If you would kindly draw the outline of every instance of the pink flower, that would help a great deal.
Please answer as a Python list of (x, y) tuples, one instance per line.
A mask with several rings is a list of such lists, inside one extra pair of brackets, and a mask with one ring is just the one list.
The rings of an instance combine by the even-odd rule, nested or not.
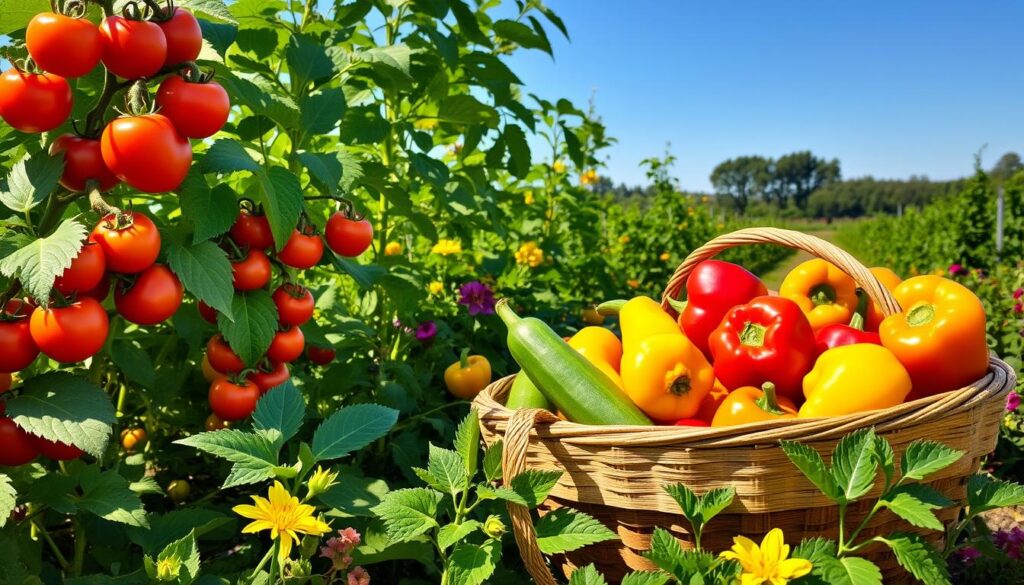
[(472, 281), (464, 284), (459, 288), (460, 298), (459, 303), (468, 307), (469, 314), (474, 316), (480, 314), (490, 315), (494, 313), (494, 308), (496, 303), (493, 291), (485, 284), (479, 281)]
[(1021, 395), (1014, 391), (1007, 395), (1006, 406), (1006, 410), (1010, 412), (1015, 412), (1021, 404), (1022, 400)]
[(416, 338), (422, 342), (427, 342), (432, 340), (437, 335), (437, 325), (432, 321), (425, 321), (418, 326), (416, 330)]
[(1014, 306), (1013, 311), (1015, 314), (1019, 314), (1023, 312), (1024, 312), (1024, 303), (1017, 302)]
[(328, 559), (332, 562), (334, 570), (345, 570), (352, 564), (353, 560), (349, 553), (357, 547), (361, 541), (361, 535), (354, 529), (350, 527), (338, 531), (338, 536), (328, 540), (325, 547), (321, 547), (321, 556)]
[(354, 568), (352, 571), (348, 573), (347, 580), (348, 585), (370, 585), (370, 577), (367, 571), (363, 567), (359, 566)]
[(1019, 288), (1014, 291), (1012, 295), (1014, 299), (1021, 299), (1021, 297), (1024, 297), (1024, 288)]
[(949, 266), (948, 270), (951, 275), (959, 275), (965, 273), (966, 271), (963, 266), (957, 263), (954, 263)]

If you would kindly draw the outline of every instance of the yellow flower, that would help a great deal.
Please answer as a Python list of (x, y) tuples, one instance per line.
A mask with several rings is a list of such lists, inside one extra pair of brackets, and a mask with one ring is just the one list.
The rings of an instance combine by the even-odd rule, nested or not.
[(742, 568), (740, 585), (785, 585), (789, 580), (801, 577), (809, 573), (812, 568), (811, 562), (804, 559), (788, 558), (790, 547), (784, 543), (783, 532), (776, 527), (766, 535), (759, 546), (748, 538), (741, 536), (735, 537), (733, 549), (720, 553), (721, 558), (738, 561)]
[(330, 531), (330, 526), (315, 516), (315, 509), (312, 505), (301, 504), (297, 498), (289, 493), (278, 480), (268, 489), (268, 499), (257, 496), (251, 496), (255, 505), (238, 505), (233, 508), (234, 512), (245, 518), (255, 520), (243, 528), (242, 533), (254, 533), (266, 530), (271, 530), (271, 539), (279, 541), (278, 559), (282, 563), (289, 558), (293, 545), (299, 542), (299, 534), (320, 536)]
[(701, 197), (701, 203), (703, 203), (705, 204), (710, 202), (710, 197), (706, 195), (705, 195)]
[(639, 288), (640, 284), (638, 280), (634, 279), (631, 279), (627, 281), (627, 285), (631, 288), (635, 289)]
[(308, 500), (326, 492), (337, 483), (338, 473), (330, 470), (325, 470), (322, 466), (318, 466), (307, 482), (307, 488), (308, 492), (307, 499)]
[(557, 160), (552, 164), (552, 168), (555, 172), (560, 174), (566, 172), (566, 166), (561, 160)]
[(457, 240), (447, 239), (441, 239), (432, 247), (431, 252), (434, 254), (444, 255), (444, 256), (461, 253), (462, 251), (461, 243)]
[(537, 267), (544, 261), (544, 254), (542, 249), (538, 248), (535, 242), (528, 242), (521, 245), (517, 252), (514, 255), (518, 264), (527, 265), (531, 267)]
[(725, 228), (725, 224), (721, 222), (720, 222), (716, 224), (716, 228), (719, 230), (721, 230)]
[(534, 195), (532, 191), (526, 191), (524, 194), (524, 201), (525, 205), (532, 205), (535, 201)]
[(687, 212), (687, 213), (689, 216), (693, 216), (695, 213), (695, 211), (693, 207), (688, 207)]
[(156, 579), (160, 581), (168, 581), (177, 580), (179, 576), (182, 563), (180, 559), (176, 556), (171, 556), (157, 561), (156, 570)]
[(443, 292), (444, 288), (444, 284), (439, 281), (434, 281), (428, 284), (428, 292), (432, 295), (439, 295)]
[(403, 249), (402, 245), (398, 242), (391, 241), (387, 243), (385, 247), (384, 252), (386, 256), (391, 256), (398, 255), (402, 253)]
[(585, 186), (595, 185), (598, 181), (598, 176), (595, 169), (590, 169), (583, 172), (580, 176), (580, 185)]
[(663, 252), (659, 257), (661, 261), (665, 261), (666, 262), (670, 260), (671, 256), (668, 252)]
[(631, 240), (630, 236), (627, 234), (628, 235), (623, 235), (619, 237), (619, 242), (623, 244), (628, 244)]

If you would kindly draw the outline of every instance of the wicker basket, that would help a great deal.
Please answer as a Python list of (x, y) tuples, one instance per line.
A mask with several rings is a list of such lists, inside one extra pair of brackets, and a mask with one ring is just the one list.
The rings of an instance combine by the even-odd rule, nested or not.
[[(591, 514), (617, 533), (621, 540), (589, 546), (555, 559), (567, 576), (576, 567), (593, 563), (614, 583), (631, 570), (653, 568), (640, 554), (649, 547), (654, 527), (670, 529), (686, 548), (693, 544), (689, 526), (662, 486), (681, 482), (701, 493), (716, 487), (736, 486), (736, 497), (732, 505), (707, 526), (701, 540), (706, 550), (719, 551), (730, 548), (733, 535), (742, 534), (758, 540), (773, 527), (782, 528), (790, 544), (811, 536), (837, 537), (838, 509), (793, 467), (778, 445), (780, 439), (798, 440), (815, 448), (827, 458), (838, 439), (856, 429), (872, 427), (900, 453), (915, 439), (936, 440), (967, 453), (960, 461), (929, 478), (928, 483), (955, 501), (964, 500), (966, 479), (978, 469), (980, 460), (994, 449), (1006, 394), (1015, 386), (1015, 374), (1008, 365), (993, 356), (988, 374), (971, 386), (882, 410), (831, 418), (774, 421), (724, 428), (592, 426), (561, 421), (545, 410), (507, 410), (503, 404), (514, 377), (506, 377), (490, 385), (475, 400), (485, 443), (505, 439), (503, 469), (506, 482), (527, 468), (565, 471), (540, 512), (566, 506)], [(666, 289), (664, 300), (679, 293), (690, 271), (700, 262), (736, 245), (773, 243), (801, 249), (832, 262), (851, 275), (887, 315), (900, 310), (898, 304), (862, 264), (832, 244), (798, 232), (769, 228), (750, 228), (720, 236), (695, 251), (680, 265)], [(557, 584), (539, 549), (528, 509), (510, 503), (509, 512), (523, 562), (538, 585)], [(891, 554), (869, 550), (867, 555), (882, 568), (885, 583), (910, 583), (914, 580), (900, 568)], [(885, 511), (862, 533), (867, 536), (914, 528)], [(873, 502), (861, 501), (847, 509), (848, 523), (860, 522)], [(939, 510), (941, 521), (954, 522), (960, 508)], [(942, 533), (921, 531), (934, 541), (942, 540)]]

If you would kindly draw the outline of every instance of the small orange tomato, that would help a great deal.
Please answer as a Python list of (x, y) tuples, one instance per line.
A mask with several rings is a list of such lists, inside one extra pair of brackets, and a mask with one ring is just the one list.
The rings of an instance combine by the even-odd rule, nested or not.
[(148, 439), (147, 431), (140, 427), (135, 427), (123, 430), (120, 436), (122, 447), (129, 452), (133, 452), (143, 447)]

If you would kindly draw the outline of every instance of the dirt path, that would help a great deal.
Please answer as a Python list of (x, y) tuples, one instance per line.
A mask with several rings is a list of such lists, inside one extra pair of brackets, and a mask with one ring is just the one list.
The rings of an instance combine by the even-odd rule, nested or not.
[[(800, 264), (814, 257), (810, 254), (799, 249), (795, 254), (789, 257), (773, 269), (766, 273), (759, 275), (770, 290), (777, 290), (785, 276), (794, 268)], [(831, 242), (835, 234), (835, 230), (824, 230), (820, 231), (816, 231), (812, 234)]]

